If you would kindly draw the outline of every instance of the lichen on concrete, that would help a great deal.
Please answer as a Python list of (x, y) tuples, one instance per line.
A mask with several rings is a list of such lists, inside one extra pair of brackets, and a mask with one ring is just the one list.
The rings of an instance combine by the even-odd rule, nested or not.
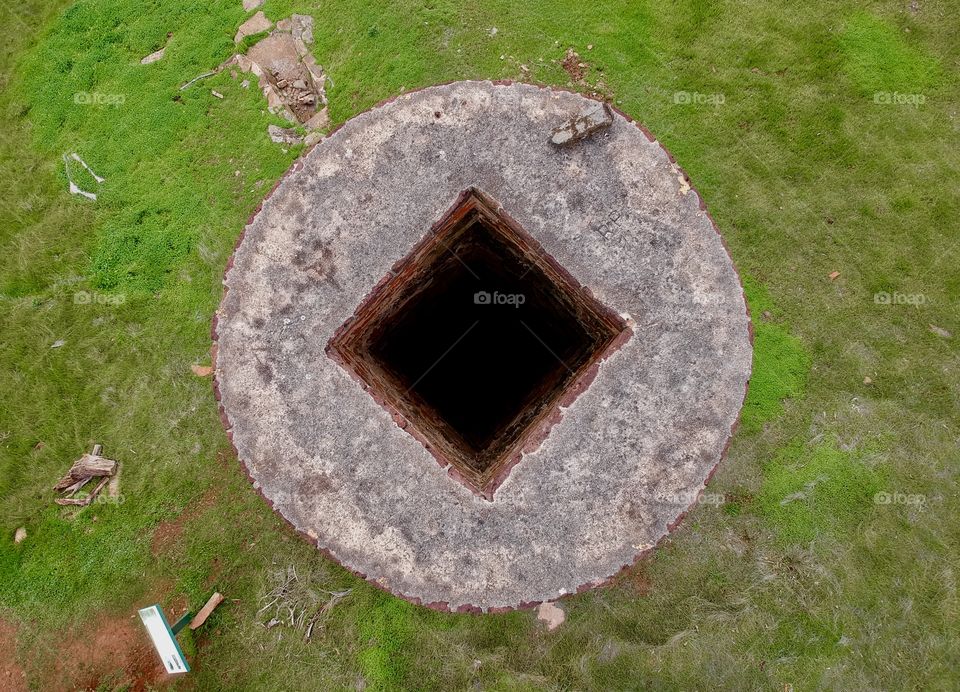
[[(354, 118), (313, 149), (280, 184), (248, 226), (225, 278), (227, 291), (217, 317), (216, 380), (225, 421), (239, 456), (257, 488), (284, 518), (345, 566), (409, 599), (450, 609), (505, 608), (545, 601), (606, 580), (656, 544), (694, 502), (724, 452), (742, 404), (751, 366), (750, 326), (737, 273), (699, 197), (663, 148), (619, 112), (608, 127), (564, 148), (549, 143), (551, 131), (597, 105), (579, 95), (527, 85), (462, 82), (413, 92)], [(462, 192), (472, 186), (482, 189), (602, 302), (629, 320), (634, 337), (602, 364), (595, 380), (566, 410), (538, 449), (523, 457), (489, 503), (452, 480), (415, 438), (397, 426), (389, 413), (323, 351), (331, 336)]]

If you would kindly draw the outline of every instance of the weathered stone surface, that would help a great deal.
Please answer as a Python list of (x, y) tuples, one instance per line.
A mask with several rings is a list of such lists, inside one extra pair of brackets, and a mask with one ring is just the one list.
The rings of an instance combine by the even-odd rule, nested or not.
[(240, 43), (245, 37), (254, 35), (269, 30), (274, 24), (266, 17), (262, 11), (258, 11), (257, 13), (241, 24), (234, 39), (236, 43)]
[(268, 125), (268, 133), (272, 141), (276, 143), (294, 144), (298, 144), (303, 141), (303, 137), (297, 133), (294, 129), (281, 128), (275, 125)]
[(330, 120), (327, 107), (319, 111), (304, 124), (305, 127), (312, 130), (321, 130), (327, 128), (330, 124)]
[[(347, 122), (300, 160), (248, 226), (225, 279), (227, 291), (218, 312), (216, 382), (233, 442), (257, 488), (292, 525), (346, 566), (407, 597), (453, 609), (515, 607), (523, 603), (548, 601), (610, 577), (663, 537), (695, 500), (722, 454), (742, 404), (751, 364), (749, 322), (737, 273), (695, 190), (682, 194), (682, 171), (635, 125), (616, 113), (604, 134), (570, 148), (549, 143), (549, 131), (595, 104), (576, 94), (524, 85), (461, 82), (407, 94)], [(631, 320), (634, 336), (602, 364), (592, 384), (569, 405), (538, 449), (525, 454), (489, 502), (449, 478), (426, 449), (324, 352), (327, 341), (466, 187), (479, 186), (603, 303)]]
[(294, 14), (287, 18), (282, 20), (277, 23), (277, 29), (281, 31), (289, 32), (295, 40), (299, 40), (306, 44), (312, 44), (314, 39), (313, 34), (313, 17), (309, 15)]
[(571, 118), (563, 124), (553, 130), (550, 139), (553, 144), (558, 145), (571, 144), (587, 137), (600, 130), (610, 126), (613, 121), (613, 113), (607, 104), (596, 102), (588, 102), (582, 113)]
[(249, 12), (263, 5), (264, 0), (243, 0), (243, 5), (244, 11)]

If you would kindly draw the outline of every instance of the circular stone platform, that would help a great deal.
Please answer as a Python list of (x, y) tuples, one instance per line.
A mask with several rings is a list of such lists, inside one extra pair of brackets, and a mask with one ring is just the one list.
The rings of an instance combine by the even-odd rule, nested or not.
[[(407, 94), (350, 120), (297, 163), (250, 221), (225, 276), (226, 293), (214, 324), (217, 393), (225, 426), (256, 488), (287, 521), (343, 565), (396, 594), (434, 607), (474, 611), (528, 606), (602, 583), (659, 542), (697, 498), (725, 451), (743, 402), (751, 366), (751, 329), (740, 282), (720, 236), (685, 176), (662, 147), (622, 114), (614, 112), (610, 125), (562, 147), (550, 142), (552, 130), (585, 115), (603, 115), (596, 102), (571, 93), (528, 85), (461, 82)], [(627, 329), (591, 371), (582, 371), (548, 413), (486, 495), (462, 480), (395, 406), (366, 390), (366, 383), (327, 348), (363, 305), (405, 271), (404, 259), (430, 239), (433, 227), (472, 189), (534, 244)]]

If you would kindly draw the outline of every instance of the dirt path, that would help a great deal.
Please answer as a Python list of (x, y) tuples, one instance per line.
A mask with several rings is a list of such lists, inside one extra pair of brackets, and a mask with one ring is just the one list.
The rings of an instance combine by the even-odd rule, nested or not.
[(19, 692), (28, 690), (25, 673), (17, 662), (16, 655), (17, 648), (16, 635), (17, 631), (16, 626), (0, 619), (0, 689), (12, 692)]

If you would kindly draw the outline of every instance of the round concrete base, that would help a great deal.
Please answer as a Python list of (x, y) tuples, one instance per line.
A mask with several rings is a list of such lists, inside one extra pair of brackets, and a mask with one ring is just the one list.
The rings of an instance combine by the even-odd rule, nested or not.
[[(535, 604), (602, 583), (656, 544), (695, 502), (724, 453), (738, 417), (751, 370), (751, 330), (741, 286), (724, 244), (695, 191), (664, 149), (629, 119), (579, 95), (522, 84), (461, 82), (407, 94), (350, 120), (297, 163), (250, 221), (225, 276), (226, 293), (214, 324), (217, 392), (225, 425), (255, 487), (287, 521), (343, 565), (408, 600), (450, 610), (487, 611)], [(543, 435), (526, 445), (489, 500), (455, 480), (419, 440), (413, 425), (374, 397), (350, 371), (325, 353), (330, 340), (467, 189), (475, 188), (495, 203), (601, 304), (623, 319), (631, 332), (556, 409)]]

